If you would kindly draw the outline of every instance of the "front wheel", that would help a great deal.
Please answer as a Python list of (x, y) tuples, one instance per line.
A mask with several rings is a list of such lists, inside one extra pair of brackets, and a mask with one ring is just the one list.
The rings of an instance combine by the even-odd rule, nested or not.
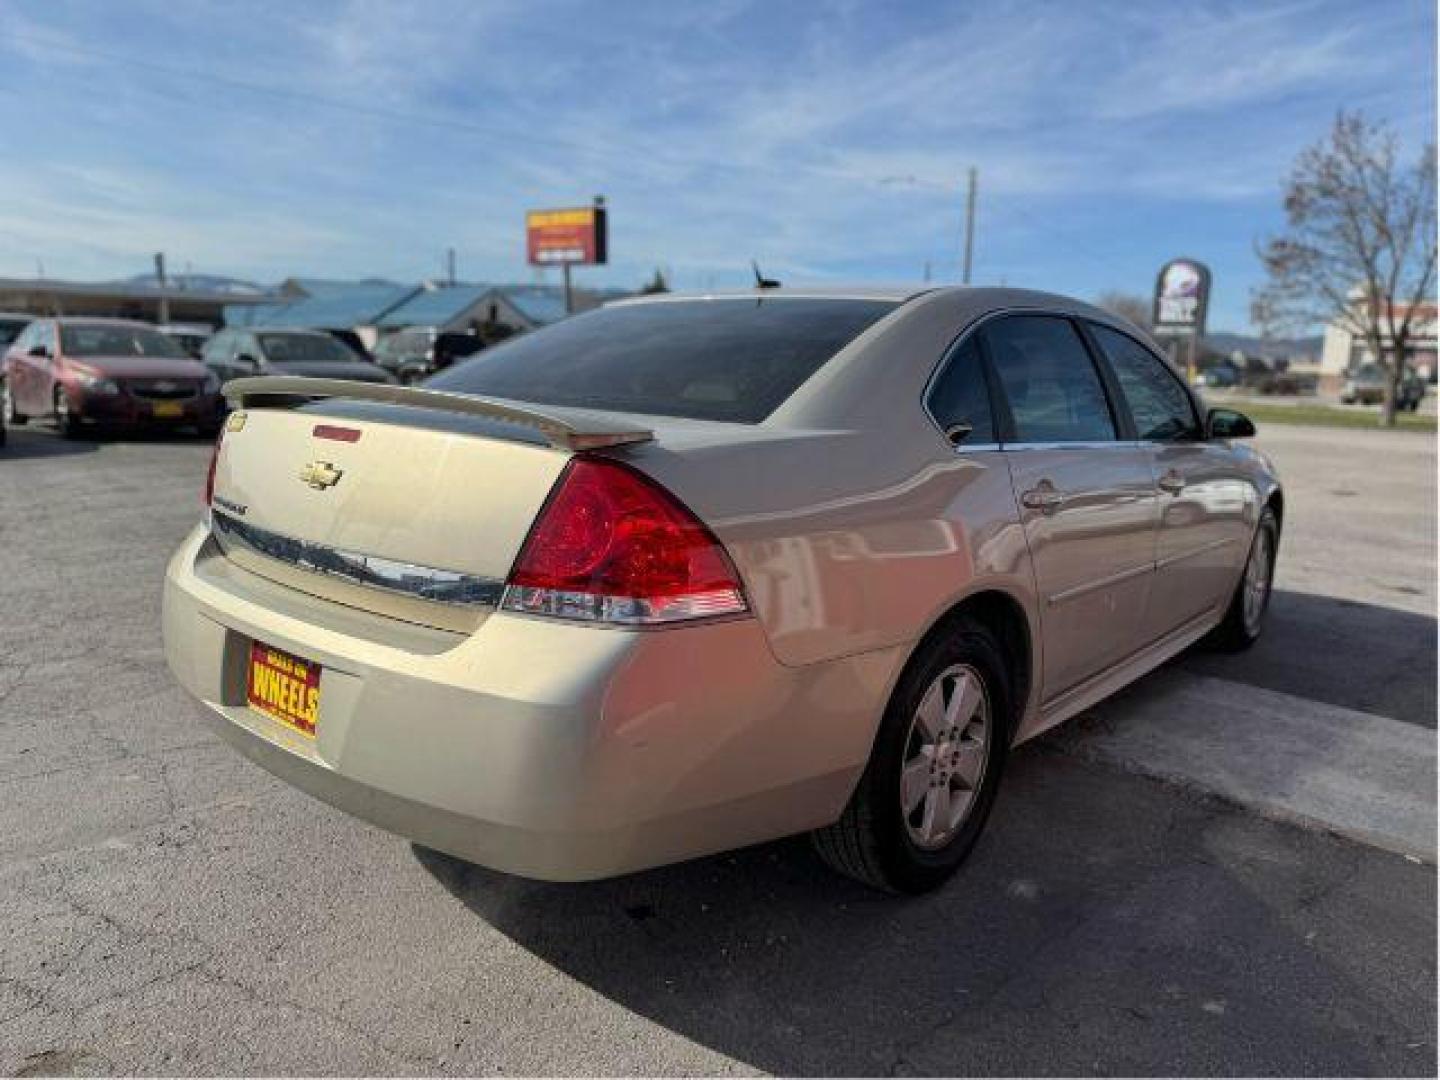
[(988, 627), (962, 617), (944, 633), (925, 643), (912, 659), (888, 703), (866, 768), (839, 822), (811, 834), (818, 853), (832, 868), (874, 887), (894, 892), (919, 893), (941, 886), (960, 866), (982, 832), (997, 793), (1009, 743), (1012, 678), (1003, 651)]
[(0, 408), (3, 408), (3, 422), (6, 427), (18, 427), (26, 424), (28, 417), (18, 412), (15, 407), (15, 403), (8, 383), (0, 383)]
[(1223, 620), (1212, 634), (1212, 641), (1221, 648), (1230, 651), (1242, 651), (1252, 646), (1260, 638), (1270, 599), (1279, 538), (1279, 523), (1273, 509), (1267, 505), (1261, 513), (1244, 570)]
[(81, 426), (81, 421), (71, 408), (68, 395), (62, 387), (57, 385), (54, 390), (53, 401), (53, 422), (58, 432), (65, 438), (75, 438), (80, 434)]

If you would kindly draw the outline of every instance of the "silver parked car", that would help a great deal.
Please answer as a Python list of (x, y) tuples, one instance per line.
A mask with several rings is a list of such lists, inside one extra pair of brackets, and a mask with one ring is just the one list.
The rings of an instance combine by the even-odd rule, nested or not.
[(245, 378), (227, 388), (235, 407), (212, 462), (207, 515), (173, 557), (165, 578), (164, 631), (170, 667), (243, 754), (317, 797), (429, 846), (519, 875), (569, 880), (608, 876), (807, 830), (836, 868), (884, 888), (918, 892), (943, 882), (975, 844), (994, 803), (1010, 747), (1089, 707), (1206, 635), (1241, 648), (1262, 632), (1283, 513), (1281, 487), (1267, 459), (1238, 440), (1255, 430), (1240, 413), (1205, 409), (1139, 330), (1100, 310), (1059, 296), (1010, 289), (950, 288), (919, 291), (763, 289), (738, 295), (628, 299), (484, 351), (416, 388), (293, 378)]

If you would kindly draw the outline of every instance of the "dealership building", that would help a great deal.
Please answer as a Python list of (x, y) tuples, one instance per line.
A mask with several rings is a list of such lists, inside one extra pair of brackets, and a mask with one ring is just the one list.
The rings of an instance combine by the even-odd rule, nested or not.
[[(1378, 362), (1371, 344), (1349, 326), (1333, 321), (1325, 328), (1323, 346), (1318, 372), (1321, 392), (1338, 392), (1348, 375), (1365, 364)], [(1415, 306), (1406, 347), (1406, 360), (1410, 370), (1425, 379), (1433, 379), (1437, 372), (1437, 308), (1434, 302), (1428, 301)], [(1387, 333), (1380, 342), (1387, 361), (1394, 355), (1393, 343)], [(1410, 308), (1397, 305), (1395, 316), (1397, 322), (1404, 318)]]

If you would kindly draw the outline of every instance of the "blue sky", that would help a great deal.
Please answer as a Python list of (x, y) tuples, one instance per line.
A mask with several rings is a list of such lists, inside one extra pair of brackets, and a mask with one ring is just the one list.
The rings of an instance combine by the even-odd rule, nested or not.
[(1215, 274), (1212, 328), (1243, 329), (1258, 270), (1253, 241), (1279, 223), (1278, 184), (1296, 152), (1322, 135), (1338, 107), (1361, 108), (1392, 123), (1412, 153), (1435, 132), (1435, 12), (1429, 0), (1270, 3), (1024, 2), (801, 3), (778, 0), (586, 4), (561, 0), (311, 0), (307, 2), (0, 0), (0, 274), (95, 279), (146, 271), (152, 251), (166, 250), (172, 266), (273, 282), (290, 275), (436, 277), (447, 245), (456, 247), (462, 278), (526, 281), (522, 227), (525, 208), (582, 203), (602, 192), (612, 207), (612, 266), (579, 271), (582, 283), (632, 286), (662, 265), (681, 289), (744, 285), (752, 255), (775, 278), (884, 281), (957, 280), (966, 168), (981, 171), (974, 278), (1093, 296), (1110, 288), (1146, 294), (1161, 262), (1181, 253), (1207, 260)]

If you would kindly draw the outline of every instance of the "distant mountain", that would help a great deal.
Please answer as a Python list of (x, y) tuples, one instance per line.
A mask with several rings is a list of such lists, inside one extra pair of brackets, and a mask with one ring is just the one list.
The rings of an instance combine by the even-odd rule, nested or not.
[(1297, 356), (1320, 356), (1324, 337), (1318, 335), (1300, 338), (1280, 339), (1263, 339), (1259, 337), (1227, 332), (1212, 332), (1205, 336), (1205, 345), (1213, 351), (1227, 354), (1238, 350), (1246, 354), (1275, 358), (1287, 358)]
[[(170, 287), (200, 292), (223, 293), (252, 296), (271, 294), (274, 289), (251, 282), (222, 275), (172, 273), (167, 275), (167, 282)], [(120, 279), (119, 284), (156, 287), (158, 283), (153, 272)]]

